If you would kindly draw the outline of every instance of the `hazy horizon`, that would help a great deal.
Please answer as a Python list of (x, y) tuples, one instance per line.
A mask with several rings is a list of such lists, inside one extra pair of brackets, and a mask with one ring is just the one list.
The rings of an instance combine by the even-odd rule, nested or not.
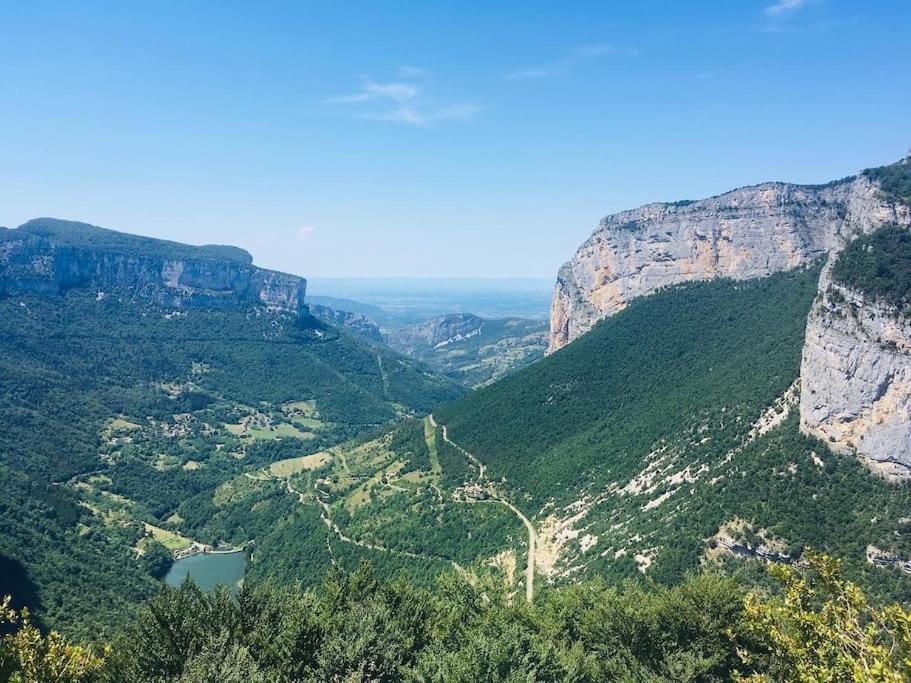
[(432, 276), (428, 277), (412, 276), (361, 276), (329, 275), (308, 278), (308, 292), (313, 289), (331, 289), (338, 291), (351, 287), (376, 286), (388, 289), (438, 287), (455, 290), (483, 291), (487, 289), (525, 291), (551, 290), (555, 278), (510, 276)]

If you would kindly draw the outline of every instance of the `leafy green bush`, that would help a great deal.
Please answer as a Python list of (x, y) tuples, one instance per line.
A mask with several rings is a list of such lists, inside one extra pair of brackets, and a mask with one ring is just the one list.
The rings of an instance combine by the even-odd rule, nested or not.
[(167, 573), (172, 566), (173, 560), (171, 552), (161, 543), (155, 540), (151, 540), (145, 544), (141, 558), (141, 563), (145, 570), (153, 577), (157, 579), (162, 579)]
[(843, 579), (840, 563), (828, 557), (809, 552), (805, 554), (806, 566), (798, 570), (787, 566), (773, 565), (770, 570), (781, 585), (780, 594), (770, 598), (753, 592), (746, 598), (743, 634), (753, 639), (751, 647), (741, 651), (742, 658), (755, 672), (744, 680), (759, 683), (775, 681), (799, 683), (810, 681), (853, 681), (859, 683), (900, 683), (911, 679), (911, 612), (898, 604), (878, 608), (872, 607), (859, 587)]

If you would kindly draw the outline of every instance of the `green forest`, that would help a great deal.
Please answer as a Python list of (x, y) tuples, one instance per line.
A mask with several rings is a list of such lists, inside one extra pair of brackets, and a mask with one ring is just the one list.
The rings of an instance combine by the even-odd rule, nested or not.
[[(110, 292), (104, 298), (83, 290), (71, 290), (60, 296), (8, 296), (0, 299), (0, 392), (5, 408), (0, 417), (0, 448), (4, 486), (0, 488), (0, 560), (4, 567), (0, 590), (31, 606), (43, 623), (73, 634), (96, 635), (121, 625), (131, 606), (155, 592), (162, 570), (159, 537), (175, 539), (173, 548), (194, 540), (210, 544), (235, 539), (240, 542), (286, 531), (276, 520), (302, 527), (291, 499), (273, 485), (255, 493), (263, 502), (257, 509), (216, 514), (212, 500), (220, 486), (246, 472), (283, 458), (306, 455), (414, 414), (420, 414), (464, 392), (459, 386), (388, 350), (369, 347), (309, 318), (249, 305), (233, 309), (172, 311), (125, 292)], [(325, 557), (314, 569), (318, 578), (329, 565)], [(309, 571), (302, 562), (291, 574)]]
[[(72, 291), (60, 298), (20, 297), (0, 301), (7, 322), (0, 382), (9, 409), (1, 432), (7, 485), (0, 494), (4, 591), (32, 610), (40, 624), (76, 637), (111, 638), (126, 625), (131, 607), (156, 593), (171, 551), (191, 543), (257, 544), (245, 576), (248, 587), (297, 584), (314, 591), (333, 567), (351, 572), (367, 560), (382, 583), (403, 577), (418, 590), (430, 590), (452, 570), (494, 574), (510, 596), (521, 590), (528, 542), (519, 520), (485, 490), (466, 496), (464, 486), (478, 481), (479, 471), (429, 420), (411, 417), (431, 410), (456, 444), (483, 459), (496, 492), (520, 506), (554, 547), (552, 565), (536, 567), (539, 592), (585, 578), (671, 586), (706, 568), (730, 573), (746, 584), (763, 584), (755, 550), (772, 548), (797, 560), (807, 545), (845, 559), (845, 573), (879, 601), (911, 597), (908, 575), (866, 562), (868, 544), (908, 555), (907, 490), (872, 477), (853, 459), (831, 455), (824, 445), (799, 434), (796, 418), (782, 400), (797, 377), (804, 319), (815, 292), (816, 268), (749, 282), (722, 281), (675, 287), (638, 301), (569, 347), (505, 380), (439, 409), (464, 391), (416, 364), (306, 319), (258, 308), (172, 313), (141, 301)], [(550, 520), (575, 516), (579, 532), (552, 542), (544, 530)], [(751, 434), (758, 419), (771, 411), (776, 426), (760, 434)], [(718, 550), (726, 542), (741, 554)]]
[[(216, 670), (222, 680), (730, 680), (736, 676), (785, 681), (783, 672), (824, 670), (857, 659), (840, 650), (810, 663), (775, 639), (790, 608), (796, 623), (814, 622), (816, 603), (789, 603), (794, 591), (776, 591), (776, 580), (802, 585), (800, 575), (859, 601), (853, 616), (882, 626), (865, 646), (888, 667), (896, 664), (880, 648), (902, 617), (893, 605), (911, 600), (911, 577), (892, 562), (870, 562), (871, 550), (895, 558), (911, 556), (908, 486), (875, 478), (856, 460), (800, 433), (795, 402), (805, 321), (818, 290), (819, 264), (758, 280), (701, 282), (671, 287), (635, 301), (569, 346), (473, 394), (425, 365), (311, 319), (249, 303), (230, 308), (172, 310), (125, 290), (100, 293), (76, 289), (55, 296), (6, 295), (0, 299), (0, 392), (6, 408), (0, 416), (0, 590), (8, 635), (0, 647), (0, 672), (11, 673), (42, 657), (72, 656), (86, 676), (60, 680), (206, 680)], [(835, 281), (902, 308), (910, 295), (908, 231), (890, 227), (854, 240), (834, 264)], [(195, 543), (246, 549), (248, 563), (240, 595), (161, 586), (175, 555)], [(825, 619), (817, 623), (823, 640), (855, 626)]]
[(534, 605), (510, 599), (492, 577), (465, 578), (454, 573), (443, 575), (430, 589), (417, 588), (405, 580), (380, 581), (367, 563), (350, 572), (333, 567), (319, 587), (305, 591), (295, 585), (244, 587), (235, 600), (223, 589), (205, 594), (189, 581), (177, 589), (167, 588), (144, 604), (125, 628), (106, 645), (74, 645), (53, 632), (45, 638), (33, 627), (30, 616), (0, 604), (0, 620), (13, 632), (0, 640), (0, 674), (15, 681), (115, 682), (119, 683), (184, 682), (433, 681), (462, 682), (730, 681), (772, 682), (841, 681), (899, 683), (911, 675), (911, 613), (896, 605), (871, 607), (862, 591), (842, 577), (839, 563), (814, 554), (800, 571), (778, 566), (771, 590), (757, 592), (718, 574), (693, 575), (672, 588), (589, 581), (545, 592)]
[[(51, 218), (39, 218), (31, 220), (20, 226), (19, 230), (41, 237), (51, 238), (55, 244), (90, 251), (117, 253), (129, 252), (135, 255), (163, 258), (242, 263), (248, 265), (252, 263), (252, 256), (241, 248), (225, 245), (193, 246), (181, 243), (120, 232), (83, 223)], [(0, 240), (4, 239), (4, 233), (0, 230)]]
[(907, 308), (911, 303), (911, 232), (906, 227), (888, 226), (854, 239), (837, 258), (832, 270), (833, 280), (887, 305)]
[(891, 198), (911, 205), (911, 163), (906, 159), (897, 163), (865, 170), (863, 174), (878, 185), (882, 192)]
[[(568, 346), (522, 372), (436, 411), (441, 422), (448, 424), (454, 439), (473, 451), (517, 487), (532, 496), (530, 507), (543, 505), (551, 496), (562, 496), (584, 487), (593, 476), (602, 479), (611, 471), (615, 477), (638, 466), (659, 441), (704, 426), (715, 442), (748, 424), (792, 383), (797, 376), (805, 319), (816, 290), (817, 269), (788, 272), (757, 281), (738, 283), (722, 280), (676, 287), (633, 301), (626, 310), (597, 324), (593, 330)], [(729, 418), (722, 424), (719, 419), (722, 409)]]

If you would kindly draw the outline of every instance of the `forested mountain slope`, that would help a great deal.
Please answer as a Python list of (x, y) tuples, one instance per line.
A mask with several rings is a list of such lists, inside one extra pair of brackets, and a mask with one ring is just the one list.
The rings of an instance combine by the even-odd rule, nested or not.
[[(159, 540), (174, 548), (198, 539), (212, 544), (228, 536), (200, 512), (224, 483), (280, 458), (304, 456), (363, 432), (423, 412), (463, 393), (457, 385), (386, 349), (372, 347), (314, 319), (297, 306), (303, 295), (303, 279), (255, 269), (238, 249), (189, 247), (67, 224), (51, 235), (32, 226), (0, 234), (0, 399), (0, 465), (6, 485), (0, 488), (0, 560), (15, 571), (3, 572), (0, 591), (33, 600), (47, 623), (76, 633), (115, 627), (127, 614), (127, 605), (157, 590)], [(248, 518), (230, 530), (251, 533), (240, 541), (255, 540), (255, 522)]]
[(506, 479), (502, 487), (535, 520), (543, 553), (537, 569), (551, 580), (562, 581), (590, 573), (611, 577), (645, 574), (673, 582), (702, 563), (726, 562), (733, 554), (795, 556), (808, 544), (847, 559), (852, 570), (885, 592), (909, 595), (910, 577), (895, 570), (875, 568), (867, 561), (868, 545), (907, 558), (911, 553), (907, 531), (910, 510), (907, 486), (894, 486), (871, 476), (852, 458), (834, 456), (823, 443), (800, 435), (796, 420), (797, 384), (806, 317), (817, 291), (818, 265), (745, 282), (724, 280), (673, 287), (631, 302), (625, 310), (598, 323), (591, 332), (541, 362), (435, 412), (453, 440), (484, 461), (491, 480)]

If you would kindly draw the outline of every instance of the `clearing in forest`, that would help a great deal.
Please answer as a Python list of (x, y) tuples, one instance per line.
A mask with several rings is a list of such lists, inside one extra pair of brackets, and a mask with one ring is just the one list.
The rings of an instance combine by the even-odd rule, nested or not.
[(146, 531), (150, 533), (155, 540), (161, 543), (172, 552), (176, 550), (186, 548), (193, 544), (193, 541), (175, 532), (164, 529), (148, 523), (143, 524)]
[(332, 455), (328, 452), (322, 451), (317, 453), (278, 461), (272, 463), (269, 468), (270, 473), (275, 476), (281, 478), (285, 478), (302, 471), (318, 469), (332, 460)]

